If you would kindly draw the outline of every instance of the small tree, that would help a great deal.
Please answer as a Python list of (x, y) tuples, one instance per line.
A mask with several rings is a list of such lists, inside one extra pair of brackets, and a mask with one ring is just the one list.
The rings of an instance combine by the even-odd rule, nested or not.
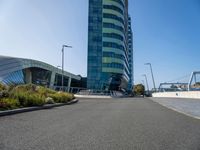
[(138, 84), (134, 86), (134, 91), (135, 95), (144, 95), (145, 89), (144, 85), (140, 84)]

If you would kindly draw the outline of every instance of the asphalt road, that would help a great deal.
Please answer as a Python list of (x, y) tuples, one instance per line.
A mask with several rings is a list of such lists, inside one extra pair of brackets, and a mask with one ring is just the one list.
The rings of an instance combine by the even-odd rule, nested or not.
[(12, 116), (0, 117), (0, 150), (200, 150), (200, 121), (178, 113), (168, 109), (148, 99), (138, 98), (139, 99), (134, 99), (92, 100), (81, 100), (78, 104), (45, 110), (37, 111), (14, 115)]

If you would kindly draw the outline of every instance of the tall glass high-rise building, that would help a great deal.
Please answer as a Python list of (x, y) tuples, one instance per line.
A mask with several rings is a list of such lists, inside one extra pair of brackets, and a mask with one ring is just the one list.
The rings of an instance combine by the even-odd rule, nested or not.
[(118, 90), (120, 89), (129, 90), (132, 88), (133, 80), (133, 45), (131, 25), (131, 20), (128, 14), (128, 0), (89, 0), (89, 16), (88, 39), (88, 72), (87, 87), (88, 89), (109, 90)]
[(134, 68), (133, 63), (133, 35), (131, 25), (131, 18), (129, 15), (128, 22), (128, 51), (129, 67), (129, 73), (130, 71), (129, 75), (129, 79), (130, 77), (128, 85), (128, 90), (131, 91), (133, 87), (134, 80), (133, 69), (134, 69), (133, 66)]

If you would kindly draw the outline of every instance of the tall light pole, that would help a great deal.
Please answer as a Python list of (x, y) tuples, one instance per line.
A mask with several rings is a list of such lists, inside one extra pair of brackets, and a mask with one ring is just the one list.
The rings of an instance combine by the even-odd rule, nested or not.
[(141, 80), (142, 82), (143, 87), (144, 85), (144, 90), (146, 87), (144, 80)]
[[(58, 75), (57, 73), (56, 80), (56, 86), (58, 86)], [(59, 72), (59, 68), (60, 68), (62, 67), (58, 65), (57, 68), (58, 73)]]
[(152, 79), (154, 88), (155, 92), (156, 90), (156, 89), (154, 77), (151, 63), (145, 63), (145, 65), (149, 65), (150, 67)]
[(145, 86), (145, 84), (144, 80), (141, 80), (143, 85)]
[(144, 76), (146, 81), (147, 89), (149, 95), (149, 87), (147, 78), (146, 74), (141, 75)]
[(62, 91), (64, 91), (64, 50), (65, 46), (67, 48), (72, 48), (72, 46), (64, 45), (62, 45)]

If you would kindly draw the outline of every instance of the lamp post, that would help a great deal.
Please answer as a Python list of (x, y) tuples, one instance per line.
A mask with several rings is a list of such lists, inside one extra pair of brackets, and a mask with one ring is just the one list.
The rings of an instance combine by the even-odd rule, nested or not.
[(150, 67), (152, 79), (154, 88), (155, 92), (156, 90), (156, 89), (154, 77), (151, 63), (146, 63), (143, 65), (149, 65)]
[[(58, 86), (58, 77), (59, 77), (57, 73), (56, 80), (56, 86)], [(56, 67), (58, 72), (59, 72), (59, 68), (61, 68), (61, 66), (59, 65)]]
[(64, 50), (65, 46), (67, 48), (72, 48), (72, 46), (64, 45), (62, 45), (62, 91), (64, 91)]
[(146, 87), (144, 80), (140, 80), (143, 82), (141, 82), (144, 87), (144, 92)]
[(149, 87), (147, 78), (146, 74), (141, 75), (144, 76), (146, 81), (147, 89), (149, 95)]
[(145, 86), (145, 84), (144, 80), (141, 80), (143, 85)]

